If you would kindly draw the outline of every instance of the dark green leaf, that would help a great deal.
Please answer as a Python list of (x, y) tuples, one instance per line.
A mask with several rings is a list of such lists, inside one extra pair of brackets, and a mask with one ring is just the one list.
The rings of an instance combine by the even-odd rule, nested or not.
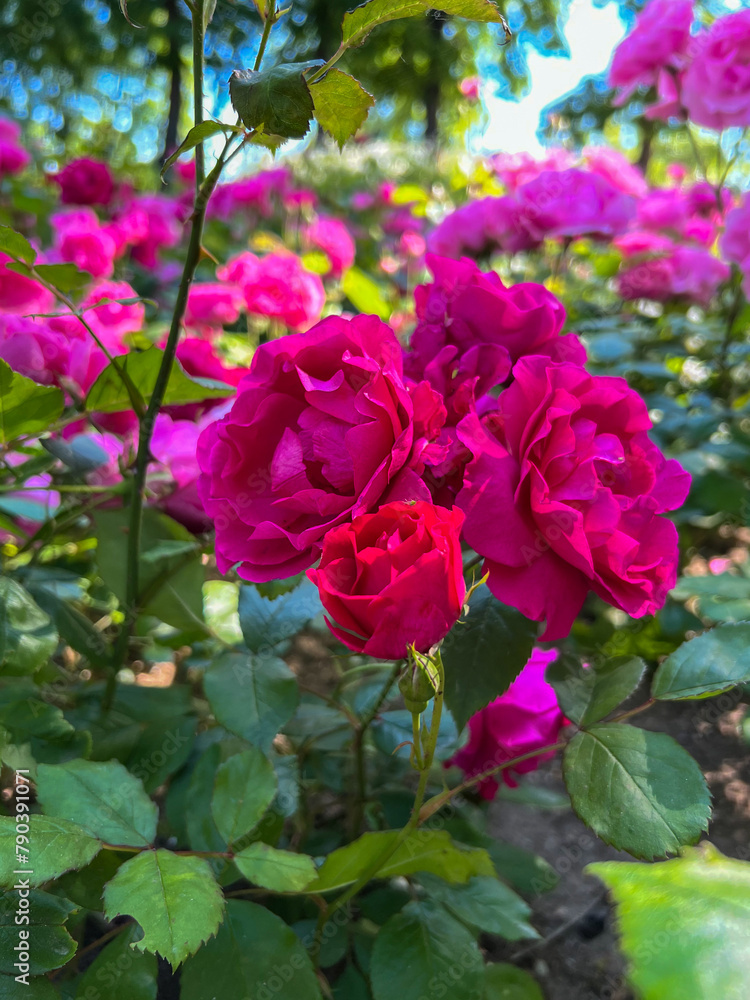
[(493, 838), (486, 838), (491, 842), (487, 844), (487, 849), (499, 875), (518, 891), (529, 896), (534, 896), (553, 890), (559, 881), (559, 877), (550, 864), (543, 858), (516, 846)]
[(299, 688), (295, 677), (285, 662), (277, 657), (227, 652), (220, 657), (205, 674), (204, 685), (206, 697), (217, 720), (229, 730), (267, 751), (278, 732), (294, 713), (299, 702)]
[(276, 892), (295, 892), (303, 890), (316, 877), (316, 869), (313, 860), (309, 856), (276, 849), (262, 842), (256, 842), (235, 855), (234, 862), (239, 870), (250, 882)]
[(564, 778), (576, 813), (604, 841), (639, 858), (651, 859), (675, 852), (682, 846), (696, 842), (707, 827), (710, 814), (710, 797), (703, 775), (694, 759), (669, 736), (621, 724), (612, 723), (592, 726), (589, 730), (577, 733), (566, 749), (563, 760)]
[(143, 928), (144, 937), (134, 944), (137, 949), (161, 955), (175, 968), (214, 934), (219, 927), (224, 909), (224, 899), (207, 862), (201, 858), (177, 855), (167, 850), (145, 851), (123, 865), (104, 889), (105, 914), (110, 921), (120, 914), (134, 917)]
[(28, 980), (28, 986), (25, 982), (17, 982), (15, 977), (0, 975), (0, 999), (5, 1000), (60, 1000), (60, 994), (54, 984), (45, 977), (33, 977)]
[(450, 882), (465, 882), (474, 875), (494, 876), (494, 868), (486, 850), (455, 845), (446, 831), (422, 829), (413, 833), (404, 841), (398, 845), (399, 831), (382, 831), (365, 833), (354, 842), (332, 852), (319, 870), (317, 880), (307, 887), (308, 892), (323, 892), (343, 888), (352, 883), (380, 857), (391, 851), (373, 877), (386, 878), (423, 872), (434, 874)]
[(151, 794), (186, 763), (193, 747), (198, 719), (192, 716), (179, 716), (162, 720), (147, 725), (141, 733), (126, 762), (128, 770), (142, 781), (146, 792)]
[(20, 691), (16, 693), (11, 689), (4, 693), (6, 697), (0, 698), (0, 724), (9, 731), (17, 743), (25, 742), (34, 737), (45, 740), (63, 742), (71, 740), (75, 732), (74, 727), (65, 719), (61, 710), (55, 706), (46, 703), (31, 695), (24, 696)]
[(26, 238), (23, 235), (4, 225), (0, 227), (0, 252), (5, 253), (28, 264), (32, 264), (36, 258), (36, 252)]
[[(82, 828), (66, 820), (34, 814), (30, 818), (29, 845), (24, 845), (28, 855), (16, 854), (16, 818), (0, 817), (0, 886), (11, 888), (18, 877), (14, 869), (32, 869), (31, 873), (23, 877), (29, 878), (31, 887), (36, 887), (72, 869), (80, 869), (89, 863), (101, 848), (101, 842), (87, 834)], [(23, 863), (24, 856), (28, 856), (28, 864)]]
[(464, 623), (458, 623), (446, 639), (442, 653), (446, 678), (445, 701), (461, 731), (471, 716), (506, 691), (530, 657), (538, 627), (515, 610), (498, 602), (486, 587), (481, 587), (471, 598), (469, 615)]
[(121, 863), (129, 858), (130, 854), (106, 850), (101, 852), (85, 867), (78, 871), (72, 871), (55, 880), (54, 887), (55, 892), (84, 908), (100, 912), (103, 908), (102, 894), (104, 886), (115, 874)]
[(369, 110), (374, 104), (374, 99), (355, 78), (335, 68), (329, 71), (323, 79), (311, 85), (309, 89), (313, 100), (315, 116), (319, 124), (337, 143), (341, 149), (349, 138), (353, 136), (366, 120)]
[[(115, 365), (107, 366), (93, 384), (86, 399), (86, 408), (90, 411), (109, 413), (131, 410), (131, 403), (118, 371), (117, 367), (125, 370), (143, 399), (147, 404), (153, 390), (164, 353), (160, 348), (153, 346), (142, 352), (134, 352), (118, 357)], [(212, 399), (220, 399), (232, 396), (236, 389), (219, 382), (189, 376), (176, 360), (172, 367), (164, 399), (164, 405), (180, 405)]]
[[(66, 900), (39, 890), (32, 890), (27, 897), (28, 910), (19, 911), (19, 895), (17, 891), (3, 893), (0, 899), (0, 972), (10, 975), (18, 975), (13, 963), (18, 961), (18, 953), (14, 950), (19, 943), (19, 927), (29, 932), (28, 936), (30, 975), (38, 975), (65, 965), (76, 953), (76, 943), (70, 935), (64, 925), (69, 915), (76, 907)], [(20, 912), (28, 915), (28, 923), (17, 924), (14, 917)]]
[(622, 656), (594, 668), (581, 666), (579, 662), (560, 657), (547, 668), (546, 678), (554, 687), (561, 709), (566, 717), (584, 727), (603, 718), (621, 704), (637, 687), (645, 670), (645, 663), (638, 657)]
[(303, 73), (307, 70), (322, 64), (320, 60), (286, 64), (279, 64), (268, 70), (258, 72), (235, 70), (230, 78), (229, 89), (232, 105), (246, 127), (250, 129), (262, 128), (264, 132), (287, 138), (303, 138), (307, 132), (314, 111), (313, 100)]
[(463, 885), (452, 885), (440, 878), (421, 874), (419, 880), (431, 898), (445, 906), (455, 918), (477, 930), (502, 936), (508, 940), (540, 937), (529, 921), (531, 910), (527, 903), (511, 889), (496, 878), (476, 876)]
[(320, 1000), (320, 991), (311, 961), (297, 935), (277, 915), (252, 902), (228, 900), (225, 920), (217, 935), (184, 965), (181, 980), (181, 1000), (206, 1000), (210, 996), (223, 1000), (262, 1000), (267, 996), (277, 1000)]
[(272, 599), (262, 596), (253, 585), (244, 585), (240, 587), (238, 611), (243, 635), (248, 648), (254, 653), (266, 653), (285, 640), (293, 637), (313, 618), (322, 610), (317, 590), (310, 580), (306, 579), (295, 588)]
[(333, 987), (333, 994), (334, 1000), (371, 1000), (371, 995), (366, 980), (360, 971), (353, 965), (347, 965), (346, 969), (337, 979)]
[(661, 663), (654, 676), (652, 687), (652, 696), (661, 700), (672, 700), (702, 698), (722, 692), (742, 683), (750, 682), (750, 622), (722, 624), (684, 643)]
[(0, 359), (0, 442), (6, 444), (23, 435), (32, 435), (44, 432), (60, 417), (64, 406), (64, 398), (61, 390), (53, 386), (41, 386), (21, 374), (14, 372), (4, 360)]
[(22, 587), (8, 576), (1, 576), (0, 581), (0, 661), (3, 665), (2, 673), (14, 675), (31, 674), (46, 664), (57, 647), (58, 637), (49, 617)]
[(40, 608), (49, 616), (63, 641), (73, 649), (83, 655), (93, 666), (103, 667), (109, 662), (111, 653), (101, 634), (86, 617), (68, 602), (63, 600), (45, 586), (29, 584), (29, 591)]
[(229, 844), (237, 841), (257, 825), (275, 797), (277, 786), (277, 779), (272, 765), (266, 756), (254, 746), (227, 759), (218, 767), (211, 806), (211, 811), (218, 830)]
[(629, 978), (643, 1000), (727, 1000), (746, 997), (750, 956), (750, 864), (725, 857), (708, 844), (698, 849), (685, 851), (682, 857), (654, 865), (611, 862), (590, 865), (587, 870), (602, 879), (611, 891), (617, 905), (618, 924), (624, 952), (629, 960)]
[(157, 960), (153, 955), (141, 953), (131, 947), (138, 937), (139, 932), (137, 925), (133, 924), (125, 929), (97, 955), (80, 980), (75, 996), (77, 1000), (157, 1000)]
[(537, 983), (528, 973), (514, 965), (507, 963), (485, 965), (485, 991), (483, 995), (483, 1000), (545, 1000)]
[[(371, 978), (374, 1000), (420, 1000), (435, 993), (435, 984), (447, 984), (450, 1000), (482, 1000), (484, 964), (480, 951), (470, 931), (440, 907), (429, 902), (417, 903), (412, 902), (385, 924), (378, 933), (372, 953)], [(458, 977), (454, 973), (456, 969), (460, 970)]]
[(157, 807), (146, 794), (140, 781), (118, 761), (96, 762), (81, 760), (73, 760), (61, 765), (39, 765), (37, 777), (37, 788), (40, 801), (46, 814), (76, 822), (93, 836), (111, 844), (134, 846), (146, 846), (152, 843), (155, 836), (158, 817)]
[(190, 846), (193, 850), (206, 851), (225, 851), (227, 844), (226, 839), (221, 836), (214, 821), (211, 810), (211, 804), (217, 772), (222, 760), (222, 751), (219, 745), (215, 744), (204, 751), (194, 768), (188, 788), (186, 826)]
[(194, 148), (215, 135), (242, 131), (241, 127), (226, 124), (214, 121), (204, 121), (190, 129), (187, 135), (180, 145), (166, 160), (161, 170), (162, 177), (173, 163), (184, 153)]

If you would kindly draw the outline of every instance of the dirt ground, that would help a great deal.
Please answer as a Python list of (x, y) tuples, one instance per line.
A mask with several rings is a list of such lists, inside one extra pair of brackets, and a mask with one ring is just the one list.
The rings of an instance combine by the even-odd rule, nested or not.
[[(514, 960), (537, 977), (548, 1000), (633, 1000), (624, 978), (625, 964), (617, 946), (613, 914), (599, 881), (582, 873), (588, 863), (603, 860), (633, 860), (603, 844), (568, 810), (541, 810), (511, 802), (495, 802), (492, 807), (492, 830), (498, 837), (543, 856), (561, 876), (557, 888), (533, 901), (533, 921), (543, 939), (531, 945), (504, 943), (489, 952), (494, 960)], [(706, 774), (713, 796), (714, 813), (707, 839), (727, 855), (744, 860), (750, 859), (750, 754), (739, 728), (745, 709), (736, 691), (706, 701), (660, 704), (632, 721), (645, 728), (667, 732), (695, 757)], [(549, 789), (563, 791), (559, 758), (526, 779)]]

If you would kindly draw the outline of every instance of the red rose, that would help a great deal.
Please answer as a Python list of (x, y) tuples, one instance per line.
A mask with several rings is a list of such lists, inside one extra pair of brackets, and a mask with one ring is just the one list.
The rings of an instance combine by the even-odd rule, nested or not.
[(457, 507), (450, 511), (423, 501), (387, 503), (374, 513), (361, 515), (329, 532), (325, 539), (319, 568), (308, 571), (308, 577), (317, 585), (323, 606), (332, 620), (327, 619), (330, 630), (353, 651), (385, 659), (399, 659), (405, 656), (409, 645), (413, 643), (419, 652), (425, 652), (446, 635), (460, 615), (465, 596), (465, 587), (459, 536), (464, 517)]

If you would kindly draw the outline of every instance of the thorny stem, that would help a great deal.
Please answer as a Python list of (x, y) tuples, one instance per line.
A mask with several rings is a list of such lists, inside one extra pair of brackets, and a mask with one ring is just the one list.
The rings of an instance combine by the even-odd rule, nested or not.
[(361, 828), (366, 798), (366, 767), (364, 751), (364, 745), (365, 733), (379, 712), (403, 666), (403, 660), (398, 660), (393, 665), (377, 699), (367, 712), (356, 722), (353, 743), (353, 751), (355, 762), (355, 771), (356, 789), (351, 819), (352, 836), (357, 837)]

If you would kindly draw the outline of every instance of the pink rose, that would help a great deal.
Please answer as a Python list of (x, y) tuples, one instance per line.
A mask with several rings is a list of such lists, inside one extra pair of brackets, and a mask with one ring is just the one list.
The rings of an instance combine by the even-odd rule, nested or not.
[(497, 249), (505, 252), (514, 253), (539, 246), (539, 237), (531, 234), (517, 200), (511, 196), (483, 198), (463, 206), (447, 216), (428, 237), (428, 248), (430, 252), (444, 256), (458, 258), (467, 253), (478, 256)]
[(535, 159), (530, 153), (524, 152), (513, 154), (503, 153), (497, 154), (491, 159), (492, 166), (506, 189), (512, 193), (544, 171), (562, 171), (574, 166), (577, 158), (574, 154), (562, 148), (551, 148), (539, 159)]
[(459, 82), (458, 88), (461, 95), (471, 101), (479, 101), (481, 80), (479, 76), (471, 76), (463, 79)]
[(112, 275), (117, 248), (114, 239), (97, 224), (96, 226), (80, 226), (70, 225), (66, 227), (56, 244), (57, 252), (63, 261), (74, 263), (80, 270), (88, 272), (95, 278), (106, 278)]
[[(13, 369), (42, 384), (54, 384), (73, 391), (80, 396), (84, 395), (107, 364), (107, 358), (82, 327), (76, 317), (69, 317), (70, 327), (52, 328), (53, 321), (31, 320), (16, 316), (0, 316), (0, 355)], [(75, 335), (76, 328), (80, 329), (82, 336)]]
[(396, 660), (405, 656), (409, 645), (413, 643), (418, 651), (426, 652), (446, 635), (460, 616), (465, 596), (460, 539), (463, 514), (456, 507), (451, 511), (420, 501), (414, 503), (392, 502), (380, 507), (375, 513), (363, 514), (329, 532), (324, 540), (320, 566), (306, 574), (317, 586), (331, 632), (351, 650), (378, 658)]
[(635, 166), (619, 151), (609, 146), (586, 147), (582, 154), (584, 162), (589, 171), (603, 177), (618, 190), (638, 198), (644, 197), (648, 190), (648, 186), (642, 172)]
[[(459, 767), (469, 779), (515, 758), (556, 742), (566, 721), (559, 707), (554, 690), (545, 680), (546, 667), (557, 657), (557, 650), (547, 651), (535, 648), (528, 662), (505, 693), (472, 716), (469, 721), (469, 742), (443, 765)], [(542, 760), (550, 758), (551, 754), (533, 757), (482, 781), (478, 787), (481, 797), (490, 801), (497, 792), (500, 778), (513, 788), (517, 783), (514, 777), (537, 769)]]
[(205, 335), (214, 332), (220, 332), (223, 327), (237, 321), (244, 306), (243, 294), (240, 288), (232, 285), (215, 283), (194, 283), (190, 289), (184, 319), (185, 328), (201, 331)]
[(12, 141), (8, 141), (0, 138), (0, 179), (4, 176), (8, 176), (20, 173), (30, 164), (31, 158), (27, 151)]
[(99, 337), (111, 353), (123, 353), (126, 349), (123, 345), (123, 337), (142, 331), (145, 323), (145, 306), (140, 300), (122, 304), (128, 300), (138, 299), (137, 292), (125, 281), (103, 281), (91, 288), (82, 304), (85, 320)]
[(721, 284), (729, 279), (731, 272), (729, 267), (702, 247), (678, 245), (671, 244), (658, 256), (623, 266), (617, 278), (618, 293), (626, 300), (646, 298), (658, 301), (666, 301), (674, 297), (681, 297), (707, 307)]
[(647, 435), (651, 425), (645, 403), (621, 378), (592, 376), (576, 364), (551, 364), (545, 357), (524, 357), (515, 365), (513, 383), (499, 396), (498, 411), (481, 421), (472, 413), (459, 425), (459, 435), (474, 457), (466, 469), (465, 484), (456, 501), (466, 514), (464, 539), (485, 558), (491, 592), (533, 620), (546, 619), (545, 639), (566, 637), (589, 589), (636, 619), (661, 607), (676, 579), (677, 533), (674, 524), (657, 515), (677, 508), (684, 499), (691, 481), (675, 460), (667, 461)]
[(414, 444), (413, 403), (402, 377), (401, 350), (391, 330), (374, 317), (358, 316), (350, 320), (331, 316), (304, 334), (291, 335), (260, 345), (229, 413), (205, 430), (198, 443), (198, 459), (202, 472), (198, 488), (208, 516), (215, 521), (217, 563), (222, 573), (239, 563), (239, 576), (255, 582), (290, 576), (307, 568), (319, 557), (325, 532), (361, 513), (371, 511), (387, 499), (429, 499), (426, 489), (410, 466)]
[(726, 215), (725, 229), (719, 244), (721, 253), (726, 260), (737, 264), (743, 273), (746, 295), (750, 296), (750, 194), (745, 194), (743, 200)]
[(668, 67), (679, 69), (683, 64), (690, 40), (690, 30), (693, 19), (693, 0), (650, 0), (638, 16), (635, 26), (615, 50), (609, 74), (609, 86), (625, 88), (627, 94), (641, 84), (653, 86), (656, 82), (659, 71)]
[(586, 235), (590, 236), (611, 237), (625, 231), (635, 214), (636, 206), (635, 199), (619, 190), (602, 176), (575, 168), (563, 171), (546, 171), (517, 190), (517, 197), (528, 229), (539, 238), (559, 237), (572, 238)]
[(61, 188), (61, 200), (63, 204), (92, 205), (108, 205), (114, 192), (114, 181), (108, 166), (104, 163), (88, 158), (81, 158), (68, 164), (52, 178)]
[(266, 217), (273, 214), (274, 198), (283, 196), (292, 180), (288, 169), (281, 167), (272, 170), (262, 171), (254, 176), (219, 185), (209, 205), (209, 215), (231, 222), (238, 213), (246, 214), (251, 209)]
[(303, 230), (303, 235), (307, 242), (323, 251), (330, 261), (330, 269), (328, 273), (333, 277), (339, 277), (352, 266), (355, 258), (356, 250), (354, 241), (346, 225), (337, 219), (320, 215), (317, 220)]
[(145, 268), (154, 269), (159, 263), (159, 251), (164, 248), (174, 247), (179, 241), (182, 231), (182, 224), (180, 220), (180, 205), (176, 200), (160, 195), (142, 196), (132, 199), (128, 212), (135, 210), (139, 213), (137, 218), (138, 228), (132, 231), (129, 240), (133, 245), (132, 257)]
[(55, 300), (53, 294), (31, 278), (18, 274), (8, 269), (7, 265), (12, 262), (12, 258), (0, 252), (0, 316), (5, 313), (12, 314), (21, 314), (46, 313), (51, 311), (54, 307)]
[(702, 31), (693, 41), (690, 51), (691, 61), (682, 78), (682, 102), (690, 119), (700, 125), (718, 131), (734, 126), (743, 127), (750, 126), (750, 9), (744, 9), (717, 19), (707, 31)]
[[(320, 277), (305, 269), (299, 258), (290, 252), (278, 252), (259, 259), (257, 269), (252, 277), (239, 282), (245, 298), (245, 303), (249, 312), (279, 320), (293, 330), (305, 329), (319, 319), (325, 302), (325, 291)], [(221, 274), (231, 274), (237, 265), (235, 261), (228, 264)], [(250, 255), (242, 254), (245, 267)]]

